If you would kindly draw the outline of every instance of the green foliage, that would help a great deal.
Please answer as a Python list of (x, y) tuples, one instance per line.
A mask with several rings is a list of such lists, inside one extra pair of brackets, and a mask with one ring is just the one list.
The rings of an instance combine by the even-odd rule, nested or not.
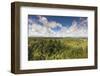
[(88, 45), (87, 41), (88, 42), (86, 38), (57, 38), (59, 39), (55, 38), (35, 38), (29, 37), (28, 40), (28, 60), (48, 60), (63, 59), (68, 59), (83, 58), (87, 58), (88, 56)]

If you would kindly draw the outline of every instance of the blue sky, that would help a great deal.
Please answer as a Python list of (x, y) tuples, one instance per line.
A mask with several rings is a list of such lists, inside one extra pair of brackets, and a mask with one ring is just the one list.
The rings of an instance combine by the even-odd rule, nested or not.
[[(69, 27), (71, 26), (73, 21), (75, 20), (76, 22), (80, 22), (80, 18), (87, 19), (87, 17), (79, 17), (67, 16), (48, 16), (44, 15), (46, 16), (42, 15), (40, 15), (47, 18), (49, 22), (50, 21), (55, 21), (60, 23), (64, 26)], [(38, 19), (37, 15), (29, 15), (28, 17), (29, 19), (38, 20)]]
[[(67, 16), (53, 16), (39, 15), (28, 15), (28, 17), (29, 23), (28, 21), (29, 25), (29, 26), (35, 24), (37, 26), (41, 27), (41, 25), (44, 29), (44, 27), (48, 27), (49, 29), (55, 33), (56, 32), (58, 32), (62, 30), (62, 28), (67, 29), (64, 31), (68, 31), (72, 29), (75, 30), (76, 27), (78, 31), (80, 28), (85, 28), (81, 30), (84, 30), (82, 31), (87, 30), (88, 26), (88, 22), (87, 19), (89, 18), (85, 17), (81, 17)], [(33, 29), (35, 29), (34, 27)], [(72, 33), (71, 31), (70, 33)]]

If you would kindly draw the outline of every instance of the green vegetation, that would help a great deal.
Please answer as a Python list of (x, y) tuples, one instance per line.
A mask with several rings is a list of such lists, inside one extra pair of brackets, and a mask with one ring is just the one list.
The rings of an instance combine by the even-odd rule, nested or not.
[(88, 56), (88, 39), (86, 38), (41, 38), (29, 37), (28, 40), (28, 60), (48, 60), (63, 59), (74, 59), (83, 58), (87, 58)]

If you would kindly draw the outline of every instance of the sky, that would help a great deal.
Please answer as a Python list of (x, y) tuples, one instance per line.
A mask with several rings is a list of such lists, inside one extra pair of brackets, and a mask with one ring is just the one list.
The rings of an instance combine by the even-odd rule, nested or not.
[(87, 37), (88, 35), (88, 19), (87, 17), (83, 17), (67, 16), (56, 16), (40, 15), (28, 15), (28, 36), (31, 37)]

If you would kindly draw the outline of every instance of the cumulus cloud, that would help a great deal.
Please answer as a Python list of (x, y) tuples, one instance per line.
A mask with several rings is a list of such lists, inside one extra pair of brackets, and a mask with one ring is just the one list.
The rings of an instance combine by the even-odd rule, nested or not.
[[(29, 25), (28, 23), (29, 30), (29, 34), (28, 35), (32, 37), (87, 37), (88, 36), (87, 29), (87, 19), (82, 20), (82, 18), (80, 19), (80, 23), (78, 23), (75, 21), (73, 21), (71, 26), (69, 27), (62, 26), (62, 24), (58, 22), (54, 21), (47, 21), (49, 20), (45, 17), (41, 16), (37, 16), (38, 18), (38, 22), (34, 21), (33, 22), (30, 18), (28, 21)], [(61, 29), (58, 31), (51, 30), (54, 28), (57, 28), (58, 27)], [(42, 24), (37, 23), (39, 22)]]
[(58, 26), (61, 27), (63, 26), (59, 23), (55, 21), (50, 21), (50, 23), (46, 17), (38, 16), (39, 20), (39, 22), (41, 22), (44, 26), (50, 28), (54, 28)]
[(39, 18), (39, 22), (43, 23), (43, 25), (45, 25), (49, 22), (48, 21), (46, 17), (38, 16), (37, 17)]

